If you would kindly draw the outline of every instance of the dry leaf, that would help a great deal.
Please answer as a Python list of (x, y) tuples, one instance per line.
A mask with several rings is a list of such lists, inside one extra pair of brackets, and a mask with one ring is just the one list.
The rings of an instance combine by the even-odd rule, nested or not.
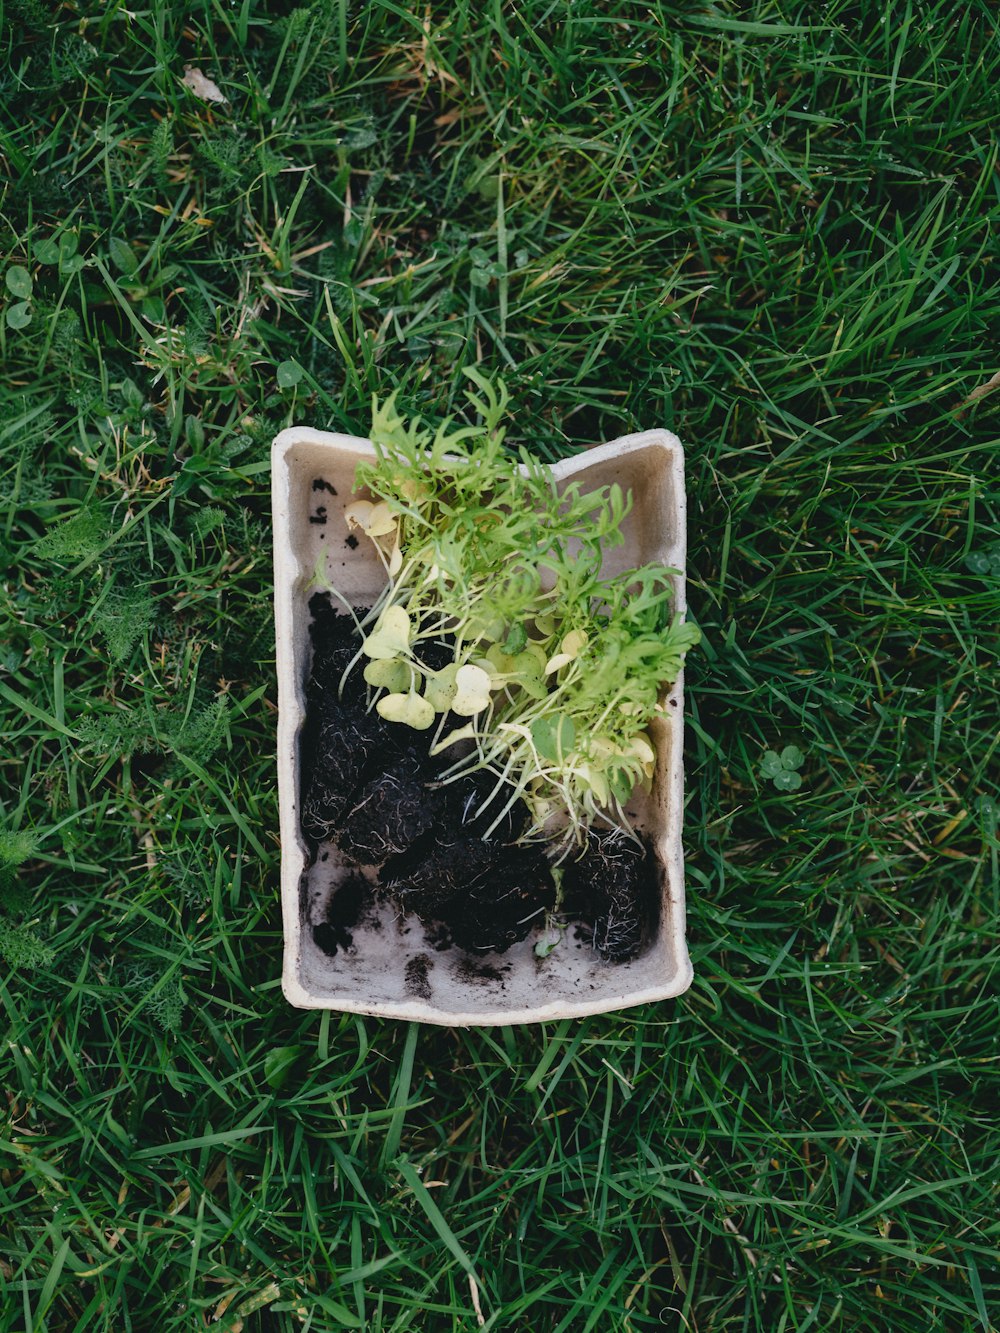
[(975, 388), (952, 410), (958, 420), (964, 419), (966, 407), (1000, 389), (1000, 370), (989, 379)]
[(227, 100), (217, 85), (198, 68), (185, 64), (182, 83), (200, 99), (204, 101), (219, 104), (227, 104)]

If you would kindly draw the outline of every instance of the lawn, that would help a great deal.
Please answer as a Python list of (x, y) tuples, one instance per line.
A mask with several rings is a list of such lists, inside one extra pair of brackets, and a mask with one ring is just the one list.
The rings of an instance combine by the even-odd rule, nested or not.
[[(997, 682), (1000, 589), (998, 165), (1000, 22), (985, 0), (659, 3), (325, 0), (295, 8), (253, 0), (5, 1), (0, 94), (0, 555), (0, 951), (1, 955), (0, 1328), (38, 1333), (391, 1330), (975, 1333), (1000, 1327)], [(503, 376), (513, 398), (510, 438), (549, 459), (632, 430), (669, 426), (687, 446), (691, 614), (705, 635), (689, 662), (686, 845), (693, 988), (680, 1000), (581, 1021), (512, 1029), (454, 1030), (292, 1010), (281, 997), (268, 453), (271, 436), (293, 421), (365, 434), (373, 391), (433, 419), (462, 410), (463, 366)], [(802, 754), (797, 790), (766, 756), (794, 745)]]

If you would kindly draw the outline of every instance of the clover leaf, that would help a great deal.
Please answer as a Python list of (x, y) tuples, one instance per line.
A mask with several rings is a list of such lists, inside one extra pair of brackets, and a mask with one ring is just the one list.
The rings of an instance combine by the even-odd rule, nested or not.
[(788, 792), (797, 790), (802, 784), (802, 777), (796, 770), (801, 767), (805, 759), (803, 752), (796, 745), (790, 745), (783, 748), (780, 753), (770, 750), (763, 755), (760, 765), (760, 773), (763, 778), (771, 780), (777, 790)]
[(970, 552), (965, 561), (966, 567), (970, 572), (986, 578), (991, 577), (1000, 579), (1000, 543), (996, 543), (982, 550)]

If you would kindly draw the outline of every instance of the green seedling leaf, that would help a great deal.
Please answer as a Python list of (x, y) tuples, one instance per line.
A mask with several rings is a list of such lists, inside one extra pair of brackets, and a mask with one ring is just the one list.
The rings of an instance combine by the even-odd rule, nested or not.
[(155, 622), (155, 604), (148, 588), (140, 584), (134, 584), (122, 590), (115, 588), (110, 595), (103, 600), (93, 615), (95, 627), (106, 640), (109, 656), (112, 662), (119, 663), (126, 661), (135, 646)]
[(503, 683), (516, 672), (518, 658), (504, 651), (500, 644), (494, 642), (486, 651), (484, 659), (489, 665), (492, 670), (492, 676), (495, 686)]
[(600, 805), (605, 805), (610, 801), (611, 790), (606, 774), (592, 764), (584, 763), (579, 766), (579, 773), (581, 778), (589, 787)]
[(196, 416), (188, 414), (184, 421), (184, 435), (187, 446), (194, 453), (202, 452), (205, 442), (205, 434), (203, 422)]
[(561, 644), (561, 652), (571, 660), (577, 658), (589, 642), (589, 637), (583, 630), (573, 630), (564, 637)]
[(473, 717), (488, 706), (490, 699), (490, 678), (487, 672), (475, 665), (466, 664), (458, 668), (455, 675), (456, 690), (451, 710), (460, 716)]
[(369, 662), (364, 669), (364, 679), (369, 685), (395, 693), (406, 692), (413, 683), (417, 687), (420, 682), (419, 674), (415, 672), (408, 662), (399, 657), (389, 659), (377, 659)]
[(31, 297), (33, 285), (31, 275), (25, 267), (15, 265), (7, 269), (5, 277), (6, 285), (11, 294), (22, 301), (27, 301)]
[(276, 367), (276, 379), (279, 388), (283, 389), (295, 387), (302, 379), (304, 372), (302, 367), (295, 360), (285, 360)]
[(407, 693), (393, 693), (383, 696), (376, 705), (378, 713), (388, 721), (405, 724), (416, 730), (427, 730), (433, 723), (435, 716), (434, 708), (421, 696), (411, 691)]
[(488, 611), (479, 611), (468, 616), (467, 621), (469, 632), (475, 638), (485, 640), (491, 643), (499, 643), (505, 636), (506, 627), (502, 616)]
[(527, 644), (527, 633), (523, 624), (515, 624), (509, 630), (503, 646), (503, 653), (508, 655), (515, 656), (523, 651)]
[(25, 923), (15, 923), (0, 915), (0, 957), (12, 968), (28, 971), (48, 967), (55, 956), (55, 950), (40, 938), (31, 926)]
[(19, 302), (8, 307), (5, 313), (6, 324), (12, 329), (19, 330), (28, 326), (32, 319), (32, 313), (27, 302)]
[(653, 746), (645, 735), (640, 734), (633, 737), (630, 741), (628, 747), (629, 752), (639, 759), (641, 764), (652, 767), (655, 763), (655, 752)]
[(364, 640), (364, 654), (371, 659), (390, 659), (408, 656), (411, 633), (411, 623), (409, 615), (402, 606), (392, 605), (385, 609), (379, 617), (374, 631)]
[(547, 697), (548, 689), (544, 679), (546, 662), (544, 652), (536, 645), (530, 645), (525, 651), (513, 659), (512, 682), (534, 700), (541, 700)]
[(460, 741), (475, 739), (477, 733), (474, 725), (470, 723), (460, 728), (455, 729), (448, 733), (430, 749), (429, 753), (432, 758), (439, 754), (454, 744)]
[(531, 724), (530, 731), (536, 749), (543, 758), (553, 762), (561, 762), (565, 755), (571, 751), (575, 742), (576, 730), (572, 719), (566, 716), (536, 718)]
[(458, 690), (456, 678), (459, 665), (452, 663), (428, 677), (424, 689), (424, 697), (436, 713), (447, 713), (452, 707)]
[(491, 669), (491, 681), (494, 689), (506, 685), (523, 689), (531, 698), (540, 699), (546, 697), (548, 691), (544, 681), (545, 655), (537, 645), (530, 645), (523, 651), (515, 655), (509, 655), (497, 644), (493, 644), (486, 652), (482, 665)]
[(373, 538), (394, 532), (398, 522), (386, 503), (382, 502), (376, 504), (361, 500), (353, 503), (345, 508), (344, 515), (349, 527), (362, 529), (368, 536)]
[(547, 958), (561, 942), (563, 935), (563, 930), (554, 925), (547, 928), (540, 936), (534, 946), (534, 955), (540, 958)]

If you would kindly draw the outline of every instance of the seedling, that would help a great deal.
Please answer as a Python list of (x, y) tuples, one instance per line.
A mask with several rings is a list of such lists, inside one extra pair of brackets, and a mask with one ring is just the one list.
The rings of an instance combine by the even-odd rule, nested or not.
[[(347, 522), (372, 542), (386, 571), (386, 588), (362, 624), (364, 674), (382, 718), (431, 732), (431, 753), (455, 752), (445, 782), (480, 767), (496, 776), (496, 821), (521, 796), (532, 811), (532, 834), (541, 835), (555, 820), (566, 827), (568, 847), (598, 820), (628, 829), (624, 806), (636, 784), (650, 783), (656, 756), (646, 730), (700, 632), (672, 613), (674, 571), (654, 564), (611, 578), (600, 574), (605, 551), (619, 543), (632, 498), (615, 485), (583, 494), (576, 483), (559, 490), (549, 471), (523, 450), (517, 455), (504, 448), (506, 389), (469, 370), (476, 389), (467, 393), (483, 424), (456, 428), (447, 420), (434, 433), (398, 414), (394, 397), (374, 405), (371, 437), (377, 458), (359, 466), (355, 485), (372, 496), (347, 507)], [(451, 646), (452, 662), (435, 666), (443, 642)]]

